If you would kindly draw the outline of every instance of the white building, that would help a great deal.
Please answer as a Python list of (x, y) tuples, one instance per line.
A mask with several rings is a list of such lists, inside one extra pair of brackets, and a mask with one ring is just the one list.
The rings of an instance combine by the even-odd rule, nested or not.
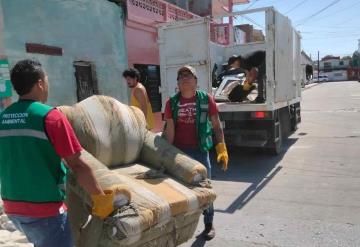
[(348, 69), (350, 65), (351, 59), (340, 59), (340, 57), (330, 56), (325, 56), (320, 62), (320, 75), (324, 75), (328, 76), (329, 80), (332, 81), (341, 81), (348, 80), (348, 76), (347, 69)]
[(302, 76), (301, 75), (303, 82), (304, 83), (309, 80), (313, 77), (313, 62), (309, 56), (303, 51), (301, 51), (301, 58)]

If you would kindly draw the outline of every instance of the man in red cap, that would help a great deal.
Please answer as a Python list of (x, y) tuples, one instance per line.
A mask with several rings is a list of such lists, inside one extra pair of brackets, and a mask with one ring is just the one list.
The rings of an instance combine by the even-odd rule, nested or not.
[[(222, 169), (226, 172), (228, 163), (228, 155), (220, 122), (217, 107), (214, 98), (206, 92), (197, 89), (197, 74), (193, 67), (187, 65), (182, 67), (178, 70), (177, 77), (179, 92), (166, 101), (165, 116), (166, 123), (165, 136), (167, 140), (188, 155), (206, 166), (208, 173), (208, 178), (211, 179), (211, 166), (209, 156), (209, 150), (213, 147), (212, 134), (214, 132), (217, 143), (216, 147), (217, 155), (217, 161), (222, 164)], [(214, 209), (212, 204), (204, 212), (204, 217), (205, 229), (202, 234), (207, 241), (215, 237), (215, 231), (213, 225), (213, 221)]]

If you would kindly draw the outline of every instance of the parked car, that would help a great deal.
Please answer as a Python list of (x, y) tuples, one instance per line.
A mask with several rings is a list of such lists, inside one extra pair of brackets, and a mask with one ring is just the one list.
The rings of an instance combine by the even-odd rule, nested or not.
[(320, 75), (318, 78), (314, 78), (319, 82), (328, 82), (329, 81), (328, 76), (324, 75)]

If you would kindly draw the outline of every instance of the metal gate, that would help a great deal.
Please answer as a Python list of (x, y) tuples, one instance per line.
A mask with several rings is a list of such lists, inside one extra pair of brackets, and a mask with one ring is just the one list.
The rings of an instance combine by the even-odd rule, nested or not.
[(91, 62), (81, 61), (78, 61), (74, 62), (75, 71), (75, 75), (77, 87), (77, 101), (81, 101), (95, 94), (99, 94), (98, 88), (95, 71), (93, 64)]

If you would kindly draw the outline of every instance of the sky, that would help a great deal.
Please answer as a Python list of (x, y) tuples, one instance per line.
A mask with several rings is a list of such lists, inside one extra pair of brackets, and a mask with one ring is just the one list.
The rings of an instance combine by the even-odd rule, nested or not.
[[(296, 30), (300, 32), (302, 37), (302, 49), (314, 60), (316, 60), (318, 51), (320, 52), (320, 59), (327, 55), (342, 56), (352, 56), (353, 52), (358, 49), (358, 39), (360, 39), (360, 0), (250, 0), (250, 3), (241, 5), (234, 6), (234, 11), (240, 11), (249, 8), (256, 8), (272, 6), (278, 11), (284, 15), (288, 16)], [(250, 19), (257, 20), (255, 17)]]

